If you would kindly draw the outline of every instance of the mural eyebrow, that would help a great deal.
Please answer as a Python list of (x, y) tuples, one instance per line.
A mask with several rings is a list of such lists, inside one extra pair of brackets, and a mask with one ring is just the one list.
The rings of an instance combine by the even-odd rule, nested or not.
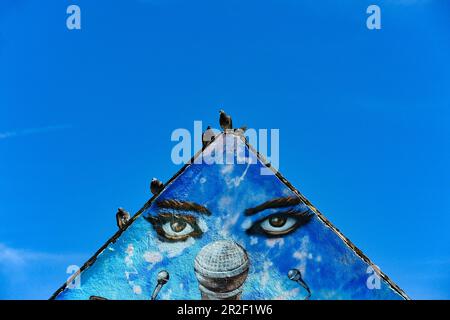
[(282, 198), (278, 198), (270, 200), (264, 203), (253, 208), (249, 208), (245, 210), (245, 215), (248, 216), (258, 213), (267, 209), (277, 208), (281, 208), (285, 207), (294, 206), (302, 203), (301, 199), (297, 197), (286, 197)]
[(171, 199), (167, 199), (159, 201), (155, 204), (160, 208), (163, 209), (170, 209), (184, 211), (191, 211), (196, 212), (207, 215), (211, 215), (211, 212), (205, 207), (199, 204), (193, 202)]

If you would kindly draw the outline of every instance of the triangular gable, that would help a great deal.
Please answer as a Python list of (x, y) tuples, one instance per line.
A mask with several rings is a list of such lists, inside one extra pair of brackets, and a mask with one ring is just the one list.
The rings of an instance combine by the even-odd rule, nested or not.
[[(249, 261), (248, 274), (240, 290), (242, 299), (306, 299), (309, 293), (299, 282), (288, 279), (289, 270), (298, 270), (311, 293), (311, 299), (407, 299), (407, 295), (383, 273), (337, 229), (299, 192), (240, 136), (230, 132), (219, 136), (205, 148), (197, 153), (192, 160), (167, 182), (163, 191), (153, 197), (131, 219), (124, 230), (118, 231), (81, 269), (73, 278), (80, 276), (80, 287), (71, 289), (64, 285), (51, 297), (58, 299), (87, 299), (91, 296), (99, 296), (111, 299), (150, 299), (156, 284), (157, 273), (162, 270), (168, 270), (170, 279), (161, 291), (157, 299), (201, 299), (202, 295), (194, 269), (200, 251), (209, 245), (224, 240), (235, 243), (245, 251)], [(234, 164), (212, 163), (222, 154), (224, 161), (233, 159)], [(207, 211), (194, 211), (189, 204), (199, 205)], [(268, 168), (273, 171), (274, 175), (262, 175), (261, 170)]]

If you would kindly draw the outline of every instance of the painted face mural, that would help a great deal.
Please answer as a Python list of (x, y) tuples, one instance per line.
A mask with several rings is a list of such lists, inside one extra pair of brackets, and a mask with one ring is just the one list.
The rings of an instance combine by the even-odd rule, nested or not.
[(146, 204), (142, 210), (135, 215), (128, 227), (110, 240), (94, 258), (84, 266), (80, 275), (80, 287), (72, 289), (64, 286), (54, 294), (55, 299), (88, 299), (92, 296), (100, 296), (109, 299), (150, 299), (159, 282), (157, 299), (383, 299), (403, 299), (407, 296), (383, 274), (374, 271), (369, 260), (342, 235), (302, 196), (279, 175), (269, 174), (265, 165), (240, 137), (230, 133), (219, 137), (198, 155), (193, 163), (184, 167), (166, 186), (163, 191)]

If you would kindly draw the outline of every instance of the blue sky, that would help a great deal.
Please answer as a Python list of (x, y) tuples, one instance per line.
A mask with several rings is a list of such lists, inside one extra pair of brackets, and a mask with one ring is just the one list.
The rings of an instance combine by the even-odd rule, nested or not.
[[(192, 129), (194, 119), (218, 127), (218, 111), (221, 107), (233, 116), (235, 124), (245, 124), (253, 128), (280, 128), (280, 171), (348, 237), (413, 298), (450, 298), (449, 172), (450, 68), (450, 4), (446, 0), (346, 1), (218, 1), (137, 0), (133, 1), (51, 1), (3, 0), (0, 4), (0, 212), (3, 222), (0, 228), (0, 298), (47, 298), (67, 278), (66, 267), (72, 264), (82, 265), (116, 230), (114, 215), (119, 205), (135, 213), (150, 197), (148, 185), (154, 175), (165, 182), (180, 168), (171, 162), (171, 132), (177, 128)], [(382, 9), (382, 30), (371, 31), (366, 28), (366, 7), (374, 2)], [(66, 7), (78, 3), (82, 12), (82, 30), (69, 31), (66, 27)]]

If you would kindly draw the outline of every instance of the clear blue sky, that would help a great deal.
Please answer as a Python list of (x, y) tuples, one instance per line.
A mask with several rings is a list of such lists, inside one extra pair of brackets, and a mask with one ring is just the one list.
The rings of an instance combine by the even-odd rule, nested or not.
[[(110, 0), (50, 0), (46, 1), (2, 0), (0, 4), (0, 217), (0, 298), (47, 298), (66, 278), (65, 268), (71, 264), (82, 265), (116, 230), (114, 215), (117, 207), (122, 206), (134, 213), (150, 198), (148, 185), (153, 175), (165, 181), (179, 169), (170, 159), (172, 131), (177, 128), (192, 129), (194, 119), (218, 127), (218, 109), (223, 108), (233, 116), (235, 123), (257, 128), (280, 128), (280, 171), (347, 236), (413, 298), (450, 298), (450, 170), (448, 164), (450, 160), (450, 3), (444, 0), (352, 1), (244, 1)], [(69, 31), (66, 27), (66, 7), (77, 3), (82, 9), (82, 31)], [(371, 31), (366, 28), (366, 7), (374, 2), (382, 9), (382, 30)]]

